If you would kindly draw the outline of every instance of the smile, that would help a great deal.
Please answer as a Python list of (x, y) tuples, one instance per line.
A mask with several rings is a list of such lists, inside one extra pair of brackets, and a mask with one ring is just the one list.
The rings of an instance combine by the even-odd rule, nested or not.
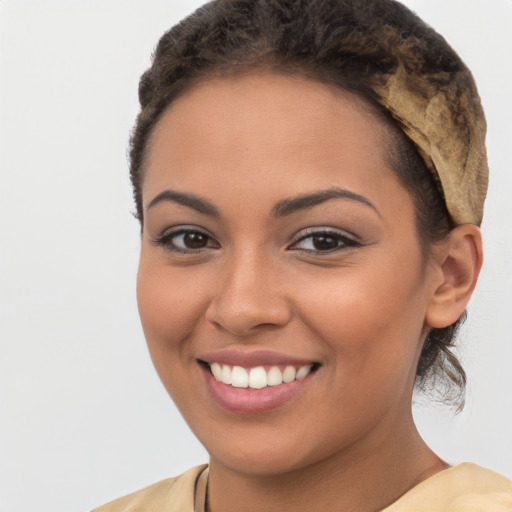
[(201, 355), (197, 360), (204, 376), (206, 386), (210, 396), (216, 404), (229, 413), (248, 415), (268, 412), (293, 401), (307, 389), (311, 386), (315, 375), (322, 365), (320, 362), (286, 353), (264, 350), (249, 351), (243, 350), (224, 349)]
[(248, 388), (258, 390), (268, 387), (291, 383), (304, 378), (315, 368), (314, 364), (295, 366), (291, 365), (283, 366), (258, 366), (250, 368), (245, 368), (241, 366), (233, 366), (214, 362), (209, 364), (210, 370), (216, 381), (237, 388)]

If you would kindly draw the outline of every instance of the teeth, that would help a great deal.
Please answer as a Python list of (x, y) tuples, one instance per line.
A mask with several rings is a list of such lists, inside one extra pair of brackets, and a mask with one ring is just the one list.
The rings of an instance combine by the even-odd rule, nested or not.
[(267, 382), (269, 386), (273, 386), (281, 384), (283, 382), (282, 373), (278, 367), (274, 366), (270, 368), (270, 369), (267, 376)]
[(222, 379), (222, 368), (220, 364), (218, 363), (214, 363), (211, 365), (211, 369), (212, 373), (217, 381), (221, 381)]
[(287, 366), (284, 371), (283, 374), (283, 382), (288, 383), (292, 382), (295, 380), (296, 376), (296, 371), (294, 367), (292, 366)]
[(284, 383), (290, 383), (296, 380), (302, 379), (309, 374), (313, 366), (311, 364), (302, 366), (298, 368), (290, 365), (286, 366), (283, 371), (277, 366), (272, 366), (268, 371), (262, 366), (246, 369), (240, 366), (236, 366), (222, 365), (215, 362), (210, 365), (211, 371), (216, 380), (223, 383), (234, 387), (241, 388), (261, 389), (270, 386), (275, 386)]
[(251, 369), (249, 375), (249, 387), (253, 389), (261, 389), (267, 386), (267, 373), (263, 367), (257, 367)]
[(246, 370), (242, 367), (238, 366), (234, 366), (231, 375), (231, 383), (233, 387), (243, 388), (247, 388), (249, 384), (249, 375)]
[(231, 368), (227, 365), (223, 365), (222, 367), (221, 380), (224, 384), (231, 384), (232, 382), (232, 373)]
[(299, 380), (303, 378), (311, 371), (312, 365), (305, 365), (300, 368), (299, 369), (296, 374), (296, 379)]

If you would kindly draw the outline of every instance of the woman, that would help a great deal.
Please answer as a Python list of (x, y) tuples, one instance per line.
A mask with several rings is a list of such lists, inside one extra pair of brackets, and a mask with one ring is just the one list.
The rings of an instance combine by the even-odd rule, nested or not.
[(478, 278), (482, 260), (480, 225), (487, 183), (484, 118), (471, 73), (441, 37), (394, 0), (232, 1), (210, 2), (162, 37), (139, 89), (141, 109), (131, 142), (131, 175), (142, 237), (137, 290), (140, 314), (152, 359), (162, 382), (211, 458), (208, 464), (109, 504), (98, 510), (304, 510), (512, 510), (512, 483), (502, 476), (470, 463), (451, 468), (423, 442), (412, 421), (411, 402), (414, 386), (439, 389), (461, 405), (466, 375), (451, 350), (453, 339)]

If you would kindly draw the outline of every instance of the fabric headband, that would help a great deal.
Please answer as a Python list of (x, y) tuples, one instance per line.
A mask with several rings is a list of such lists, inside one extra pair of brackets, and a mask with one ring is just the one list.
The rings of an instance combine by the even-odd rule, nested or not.
[[(410, 56), (405, 63), (401, 61), (394, 73), (388, 77), (384, 84), (374, 87), (380, 98), (380, 102), (392, 115), (405, 133), (415, 144), (427, 167), (433, 175), (444, 198), (449, 214), (456, 225), (468, 223), (479, 225), (482, 221), (484, 201), (486, 196), (489, 174), (485, 145), (486, 123), (479, 96), (471, 73), (465, 66), (451, 73), (444, 71), (436, 71), (431, 68), (423, 73), (421, 63)], [(417, 64), (419, 69), (411, 69), (411, 62)]]

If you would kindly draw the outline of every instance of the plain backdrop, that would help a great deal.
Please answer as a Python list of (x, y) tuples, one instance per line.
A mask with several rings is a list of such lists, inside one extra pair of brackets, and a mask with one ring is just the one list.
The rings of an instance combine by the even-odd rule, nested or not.
[[(136, 84), (160, 35), (202, 2), (195, 0), (0, 0), (0, 501), (0, 512), (62, 511), (83, 511), (207, 460), (207, 454), (191, 434), (159, 382), (147, 353), (136, 309), (135, 282), (139, 242), (138, 224), (133, 218), (126, 158), (128, 134), (138, 109)], [(512, 127), (512, 0), (406, 0), (408, 4), (449, 40), (474, 72), (489, 122), (488, 144), (491, 178), (484, 223), (486, 262), (464, 329), (462, 357), (469, 376), (468, 401), (465, 411), (457, 417), (441, 405), (420, 403), (414, 409), (421, 433), (436, 451), (452, 464), (469, 459), (512, 477), (512, 344), (510, 324), (512, 297)]]

